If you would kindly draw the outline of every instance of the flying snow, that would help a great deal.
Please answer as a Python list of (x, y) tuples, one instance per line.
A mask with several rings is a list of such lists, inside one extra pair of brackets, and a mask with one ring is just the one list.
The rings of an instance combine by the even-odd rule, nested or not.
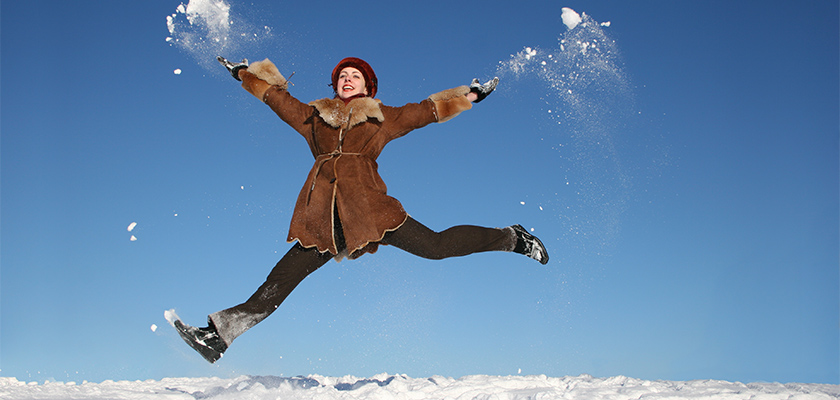
[(624, 167), (614, 138), (624, 132), (618, 127), (626, 125), (634, 103), (630, 82), (623, 69), (617, 44), (603, 31), (610, 23), (599, 23), (586, 14), (564, 6), (561, 10), (560, 18), (565, 26), (554, 45), (535, 46), (531, 44), (498, 64), (497, 75), (504, 79), (523, 81), (505, 85), (515, 91), (533, 90), (527, 83), (536, 83), (535, 92), (516, 95), (522, 98), (537, 99), (546, 110), (539, 122), (548, 123), (551, 145), (560, 155), (555, 161), (560, 169), (555, 176), (564, 178), (557, 182), (548, 182), (554, 189), (546, 202), (562, 201), (562, 214), (557, 216), (569, 241), (589, 240), (589, 243), (569, 243), (565, 245), (591, 249), (600, 254), (604, 245), (610, 244), (618, 229), (619, 217), (628, 201), (629, 178)]
[(175, 321), (179, 320), (180, 319), (174, 309), (169, 309), (164, 312), (164, 316), (167, 321), (174, 327), (175, 325)]
[(569, 30), (573, 29), (582, 22), (580, 15), (571, 8), (563, 7), (561, 17), (563, 22)]
[[(137, 222), (132, 222), (128, 225), (127, 230), (128, 232), (132, 232), (135, 228), (137, 226)], [(137, 241), (137, 237), (135, 235), (131, 235), (129, 239), (131, 242)]]
[(176, 18), (178, 13), (184, 14), (190, 25), (201, 26), (206, 28), (210, 40), (219, 42), (228, 40), (230, 29), (230, 5), (223, 0), (200, 0), (196, 1), (191, 1), (185, 6), (181, 3), (176, 9), (176, 13), (167, 18), (167, 28), (169, 29), (170, 35), (174, 35), (176, 30)]
[[(172, 46), (177, 47), (193, 56), (200, 65), (208, 70), (217, 71), (219, 67), (214, 57), (221, 55), (232, 56), (246, 46), (258, 44), (271, 37), (271, 30), (267, 25), (259, 29), (236, 15), (227, 0), (190, 0), (186, 5), (181, 3), (172, 14), (166, 17), (166, 26), (169, 33), (165, 40)], [(180, 74), (181, 69), (177, 69), (174, 74)]]

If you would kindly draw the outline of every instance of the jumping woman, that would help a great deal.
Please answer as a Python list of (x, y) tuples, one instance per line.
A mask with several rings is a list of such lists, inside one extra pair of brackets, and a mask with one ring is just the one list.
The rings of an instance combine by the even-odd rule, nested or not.
[(302, 280), (330, 260), (355, 259), (366, 253), (375, 253), (379, 245), (391, 245), (420, 257), (437, 260), (480, 252), (499, 251), (521, 253), (546, 265), (549, 257), (541, 241), (519, 225), (497, 228), (462, 225), (435, 232), (409, 216), (398, 200), (387, 195), (386, 186), (379, 174), (376, 160), (387, 143), (414, 130), (435, 122), (446, 122), (487, 97), (496, 88), (498, 77), (482, 85), (476, 78), (471, 84), (439, 92), (420, 102), (397, 107), (386, 106), (375, 98), (378, 88), (376, 75), (368, 63), (358, 58), (345, 58), (336, 65), (331, 74), (333, 97), (302, 103), (289, 93), (287, 81), (271, 61), (232, 63), (219, 56), (220, 61), (247, 91), (266, 104), (286, 123), (305, 139), (314, 158), (314, 163), (296, 201), (287, 240), (295, 243), (271, 271), (266, 280), (248, 300), (241, 304), (209, 315), (207, 327), (200, 328), (187, 325), (178, 320), (172, 321), (183, 339), (211, 363), (217, 361), (236, 338), (273, 313)]

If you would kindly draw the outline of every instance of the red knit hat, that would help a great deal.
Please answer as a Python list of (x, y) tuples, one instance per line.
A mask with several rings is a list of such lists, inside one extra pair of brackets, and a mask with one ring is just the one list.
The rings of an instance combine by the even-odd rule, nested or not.
[(377, 91), (378, 83), (377, 78), (372, 68), (368, 63), (361, 59), (353, 57), (346, 57), (337, 64), (332, 73), (332, 86), (335, 92), (337, 89), (338, 78), (342, 69), (349, 67), (355, 68), (361, 72), (365, 79), (365, 84), (368, 94), (371, 98), (375, 97)]

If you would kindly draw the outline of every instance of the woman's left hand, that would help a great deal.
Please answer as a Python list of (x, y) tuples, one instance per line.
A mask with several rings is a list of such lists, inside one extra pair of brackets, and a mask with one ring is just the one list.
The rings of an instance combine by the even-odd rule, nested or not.
[(482, 85), (477, 78), (472, 81), (470, 85), (470, 92), (467, 96), (467, 99), (475, 103), (477, 103), (481, 101), (494, 91), (499, 81), (499, 77), (496, 77)]

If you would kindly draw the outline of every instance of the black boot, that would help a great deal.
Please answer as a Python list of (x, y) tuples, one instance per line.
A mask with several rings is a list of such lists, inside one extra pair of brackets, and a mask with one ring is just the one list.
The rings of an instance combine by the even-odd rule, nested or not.
[(200, 328), (194, 327), (185, 324), (178, 320), (174, 322), (175, 327), (184, 341), (194, 349), (209, 362), (213, 363), (222, 357), (228, 346), (219, 335), (213, 322), (208, 318), (209, 327)]
[(512, 251), (524, 255), (536, 260), (542, 264), (547, 264), (549, 259), (547, 251), (541, 241), (536, 237), (527, 232), (520, 224), (509, 227), (513, 229), (517, 237), (515, 247)]

